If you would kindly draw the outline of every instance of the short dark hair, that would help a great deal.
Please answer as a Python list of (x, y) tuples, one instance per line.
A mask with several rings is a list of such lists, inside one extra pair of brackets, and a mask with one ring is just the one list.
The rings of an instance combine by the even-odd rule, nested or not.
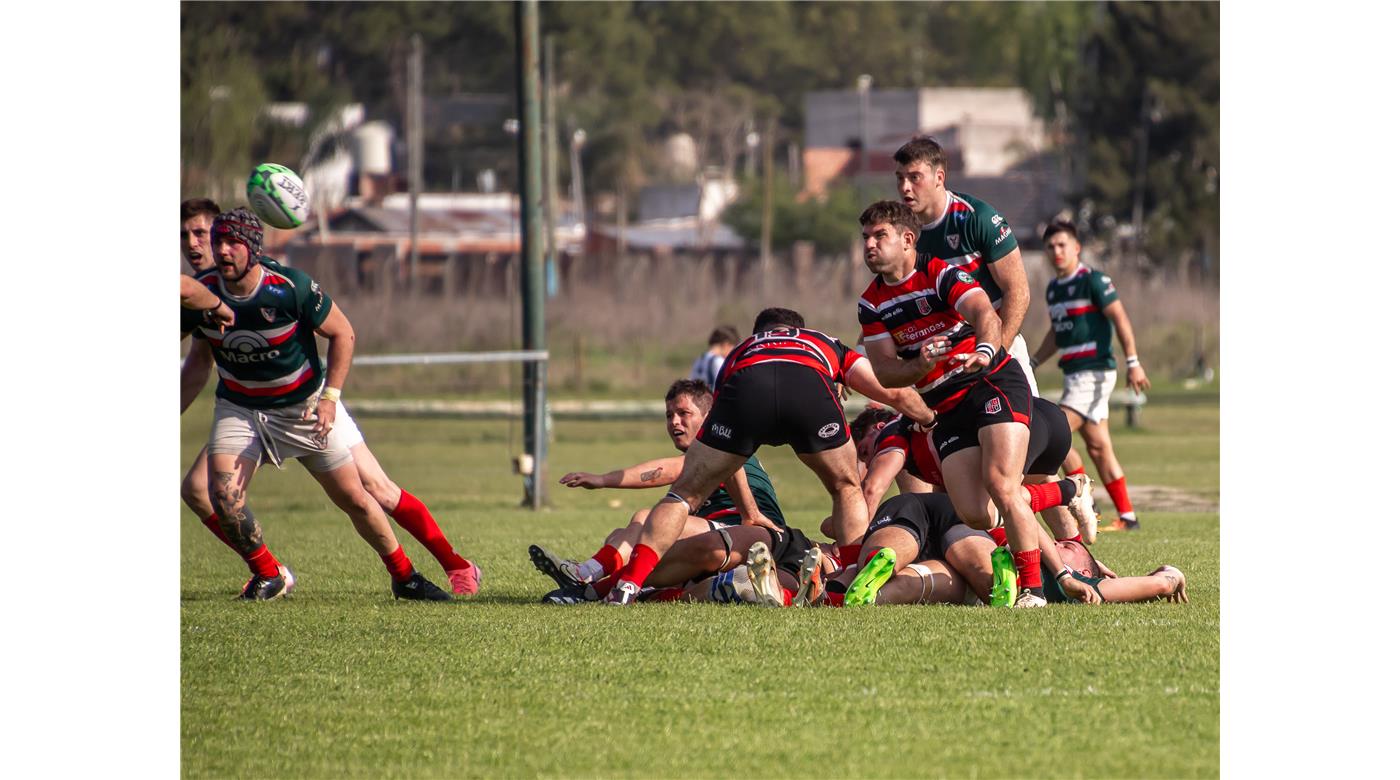
[(704, 381), (695, 379), (679, 379), (672, 383), (666, 394), (665, 401), (669, 402), (682, 395), (688, 396), (701, 409), (708, 412), (712, 405), (713, 397), (712, 391)]
[(860, 440), (875, 426), (880, 423), (887, 423), (897, 416), (896, 412), (884, 407), (865, 408), (850, 424), (852, 440)]
[(756, 334), (778, 327), (783, 326), (798, 328), (806, 328), (805, 320), (801, 314), (793, 310), (779, 307), (771, 307), (761, 311), (755, 319), (752, 332)]
[(221, 213), (222, 210), (215, 201), (207, 198), (194, 198), (181, 201), (181, 223), (201, 214), (207, 214), (211, 219)]
[(740, 341), (736, 327), (729, 325), (723, 325), (713, 330), (708, 339), (708, 346), (712, 346), (723, 343), (736, 344)]
[(901, 202), (889, 200), (882, 200), (876, 202), (865, 209), (860, 216), (859, 223), (863, 226), (875, 224), (886, 223), (900, 229), (911, 231), (917, 238), (922, 230), (921, 222), (909, 206)]
[(1075, 241), (1079, 240), (1077, 230), (1072, 222), (1061, 219), (1050, 222), (1045, 229), (1042, 235), (1042, 242), (1048, 242), (1052, 236), (1061, 233), (1068, 233)]
[(932, 169), (940, 168), (947, 169), (947, 156), (942, 146), (930, 136), (916, 136), (903, 145), (894, 153), (893, 158), (898, 165), (908, 165), (918, 161), (927, 162)]

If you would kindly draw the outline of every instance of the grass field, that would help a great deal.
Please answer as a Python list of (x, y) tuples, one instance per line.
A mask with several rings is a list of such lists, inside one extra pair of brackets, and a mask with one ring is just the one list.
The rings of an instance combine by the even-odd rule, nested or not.
[[(250, 494), (272, 550), (300, 576), (293, 599), (248, 605), (231, 598), (247, 575), (241, 563), (181, 507), (182, 774), (197, 777), (717, 776), (1196, 777), (1219, 773), (1218, 395), (1155, 393), (1142, 428), (1114, 435), (1132, 483), (1189, 501), (1139, 506), (1145, 529), (1137, 535), (1104, 534), (1094, 551), (1122, 574), (1142, 574), (1168, 561), (1187, 573), (1191, 603), (1049, 608), (1027, 612), (955, 607), (771, 610), (722, 605), (645, 605), (625, 610), (547, 607), (536, 603), (550, 583), (532, 569), (524, 550), (533, 541), (565, 553), (587, 555), (607, 531), (659, 497), (657, 492), (551, 490), (552, 510), (536, 514), (517, 508), (522, 493), (507, 460), (519, 447), (520, 423), (364, 419), (360, 425), (389, 473), (428, 504), (455, 545), (484, 568), (484, 591), (467, 604), (394, 603), (382, 565), (298, 465), (260, 471)], [(549, 472), (604, 469), (670, 453), (660, 422), (558, 423)], [(787, 450), (763, 450), (790, 523), (813, 533), (829, 508), (821, 487)], [(182, 419), (182, 459), (187, 464), (207, 435), (211, 404), (207, 394)], [(399, 535), (421, 571), (445, 586), (441, 568), (405, 533)]]

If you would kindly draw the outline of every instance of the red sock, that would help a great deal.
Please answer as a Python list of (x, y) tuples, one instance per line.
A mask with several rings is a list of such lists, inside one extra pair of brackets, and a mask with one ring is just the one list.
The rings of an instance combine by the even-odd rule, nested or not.
[(221, 541), (231, 549), (238, 552), (223, 530), (219, 522), (217, 512), (206, 518), (201, 522)]
[(1058, 482), (1051, 483), (1024, 485), (1030, 495), (1030, 508), (1032, 512), (1038, 512), (1046, 508), (1061, 505), (1062, 494)]
[(619, 581), (630, 582), (640, 588), (656, 566), (659, 559), (658, 554), (649, 546), (642, 544), (637, 544), (634, 548), (631, 560), (618, 574)]
[(862, 546), (861, 542), (856, 544), (841, 546), (838, 549), (838, 553), (842, 566), (846, 566), (854, 564), (857, 560)]
[(1013, 558), (1018, 576), (1019, 586), (1023, 589), (1042, 587), (1042, 581), (1040, 569), (1040, 549), (1034, 549), (1025, 551), (1013, 551)]
[(997, 527), (989, 530), (988, 532), (997, 546), (1005, 546), (1007, 543), (1007, 535), (1004, 527)]
[(1057, 538), (1056, 541), (1059, 542), (1067, 541), (1078, 542), (1082, 543), (1082, 535), (1076, 534), (1075, 536), (1063, 538)]
[(469, 562), (456, 553), (427, 508), (421, 501), (406, 490), (402, 490), (399, 504), (388, 514), (402, 527), (429, 550), (445, 571), (468, 568)]
[(1084, 468), (1082, 464), (1081, 466), (1071, 471), (1066, 471), (1066, 477), (1072, 476), (1078, 474), (1082, 474), (1086, 473)]
[(845, 593), (839, 593), (828, 591), (826, 594), (827, 602), (830, 606), (839, 607), (843, 607)]
[(1104, 486), (1111, 498), (1119, 515), (1133, 512), (1133, 508), (1129, 498), (1126, 481), (1126, 477), (1122, 476), (1112, 482), (1106, 483)]
[(622, 568), (625, 563), (619, 551), (613, 545), (605, 545), (596, 553), (591, 558), (599, 563), (603, 568), (603, 576), (610, 575)]
[(605, 598), (620, 579), (620, 575), (616, 573), (605, 578), (589, 584), (585, 587), (591, 587), (594, 591), (595, 595), (600, 599)]
[(408, 580), (413, 573), (413, 567), (401, 545), (392, 552), (381, 557), (394, 582), (402, 582)]
[(795, 595), (794, 592), (786, 588), (782, 588), (783, 598), (783, 606), (788, 607), (792, 606), (793, 600)]
[(656, 590), (647, 600), (651, 602), (668, 602), (681, 600), (685, 596), (686, 592), (684, 588), (680, 587), (672, 587)]
[(279, 576), (279, 562), (268, 549), (265, 544), (244, 558), (251, 572), (258, 577), (270, 578)]

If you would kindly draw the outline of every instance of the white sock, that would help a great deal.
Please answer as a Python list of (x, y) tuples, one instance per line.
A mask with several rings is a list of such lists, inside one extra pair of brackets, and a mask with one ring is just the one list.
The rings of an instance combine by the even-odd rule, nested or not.
[(604, 570), (602, 564), (595, 559), (591, 558), (578, 565), (578, 570), (579, 578), (585, 582), (591, 582), (597, 579), (602, 575)]
[(1136, 520), (1135, 513), (1131, 511), (1129, 512), (1120, 514), (1120, 519), (1126, 522), (1131, 522)]
[(748, 570), (746, 566), (740, 566), (733, 570), (733, 575), (732, 584), (736, 595), (745, 602), (757, 602), (757, 594), (750, 579)]

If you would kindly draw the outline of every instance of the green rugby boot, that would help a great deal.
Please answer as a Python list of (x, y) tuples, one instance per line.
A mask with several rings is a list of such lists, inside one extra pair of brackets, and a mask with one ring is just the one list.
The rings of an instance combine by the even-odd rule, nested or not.
[(995, 607), (1010, 607), (1017, 595), (1017, 575), (1012, 555), (1008, 546), (999, 546), (992, 551), (991, 555), (992, 571), (993, 577), (989, 605)]
[(893, 548), (884, 547), (874, 554), (852, 581), (845, 597), (845, 607), (870, 605), (874, 603), (879, 590), (893, 575), (896, 559)]

